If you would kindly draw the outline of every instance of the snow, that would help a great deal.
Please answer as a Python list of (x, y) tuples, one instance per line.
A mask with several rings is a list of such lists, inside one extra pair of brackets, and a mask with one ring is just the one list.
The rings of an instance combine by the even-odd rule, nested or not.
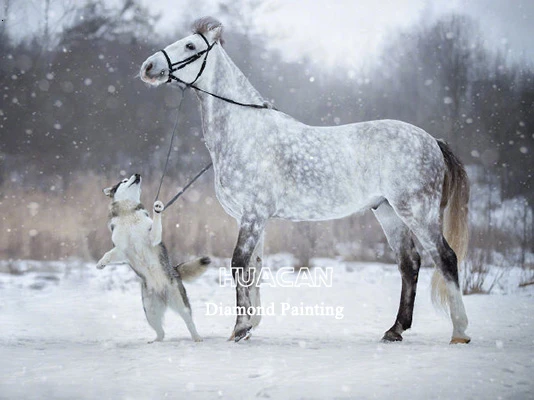
[[(288, 302), (292, 304), (344, 306), (343, 318), (312, 316), (267, 316), (249, 341), (226, 342), (234, 325), (234, 316), (206, 316), (206, 302), (233, 305), (235, 294), (232, 288), (218, 286), (218, 267), (228, 260), (216, 260), (209, 272), (187, 288), (194, 311), (195, 323), (205, 342), (193, 343), (180, 316), (167, 313), (166, 338), (162, 343), (146, 344), (156, 336), (144, 319), (139, 288), (134, 275), (125, 265), (97, 271), (93, 265), (74, 263), (23, 263), (15, 269), (24, 273), (18, 276), (0, 272), (0, 397), (32, 399), (78, 398), (145, 399), (149, 398), (226, 399), (269, 398), (275, 399), (366, 398), (424, 399), (429, 398), (532, 398), (534, 391), (534, 293), (532, 287), (506, 294), (466, 296), (465, 302), (470, 322), (471, 345), (449, 346), (451, 323), (447, 317), (434, 310), (430, 302), (429, 285), (431, 270), (422, 270), (412, 330), (406, 332), (402, 343), (384, 344), (379, 341), (383, 332), (394, 322), (398, 304), (400, 278), (395, 266), (370, 263), (348, 263), (318, 258), (313, 264), (324, 268), (335, 266), (332, 287), (262, 288), (263, 304)], [(0, 271), (5, 271), (5, 263), (0, 265)]]

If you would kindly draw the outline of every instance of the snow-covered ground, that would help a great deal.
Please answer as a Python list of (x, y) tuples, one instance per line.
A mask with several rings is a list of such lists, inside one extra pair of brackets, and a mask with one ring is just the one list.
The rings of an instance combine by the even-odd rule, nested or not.
[[(193, 343), (182, 321), (176, 314), (167, 313), (166, 338), (162, 343), (146, 344), (156, 336), (145, 321), (138, 287), (129, 268), (119, 266), (96, 272), (92, 266), (55, 265), (56, 272), (28, 272), (19, 276), (0, 273), (0, 398), (11, 399), (198, 399), (246, 399), (250, 398), (293, 399), (351, 398), (440, 399), (513, 399), (534, 398), (534, 295), (531, 287), (507, 295), (467, 296), (465, 301), (470, 323), (471, 344), (450, 346), (451, 322), (431, 306), (429, 292), (430, 270), (422, 270), (412, 330), (406, 332), (402, 343), (384, 344), (379, 341), (384, 330), (390, 327), (396, 315), (401, 280), (395, 266), (369, 263), (337, 263), (331, 287), (308, 288), (262, 287), (263, 304), (274, 303), (277, 316), (266, 316), (250, 341), (226, 342), (234, 322), (233, 316), (206, 316), (206, 302), (234, 305), (234, 289), (219, 287), (216, 267), (187, 288), (193, 306), (195, 322), (205, 342)], [(281, 303), (301, 304), (343, 307), (343, 319), (330, 316), (281, 316)]]

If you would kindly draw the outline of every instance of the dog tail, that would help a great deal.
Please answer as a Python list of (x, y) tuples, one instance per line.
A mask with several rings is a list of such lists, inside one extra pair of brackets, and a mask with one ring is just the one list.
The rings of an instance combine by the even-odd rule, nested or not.
[(203, 257), (190, 261), (182, 263), (176, 266), (175, 269), (181, 277), (182, 281), (186, 282), (190, 282), (194, 280), (203, 274), (207, 270), (208, 266), (211, 262), (211, 259), (208, 257)]

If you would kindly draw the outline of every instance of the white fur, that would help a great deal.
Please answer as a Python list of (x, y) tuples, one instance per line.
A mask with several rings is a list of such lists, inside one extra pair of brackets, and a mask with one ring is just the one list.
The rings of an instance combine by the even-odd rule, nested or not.
[[(161, 341), (164, 337), (164, 331), (162, 326), (164, 313), (167, 307), (171, 308), (183, 317), (194, 341), (202, 340), (197, 332), (191, 316), (191, 311), (186, 305), (180, 289), (181, 281), (178, 275), (173, 277), (169, 276), (170, 265), (163, 265), (164, 260), (168, 260), (167, 256), (161, 257), (164, 250), (162, 243), (162, 226), (161, 213), (164, 205), (158, 201), (154, 203), (153, 220), (140, 203), (141, 180), (139, 176), (134, 175), (129, 179), (123, 180), (113, 194), (113, 188), (104, 189), (104, 193), (112, 198), (109, 226), (112, 233), (112, 240), (115, 247), (106, 253), (97, 264), (97, 268), (102, 269), (108, 264), (121, 263), (129, 264), (142, 281), (141, 285), (144, 309), (147, 320), (157, 334), (156, 341)], [(190, 269), (194, 269), (195, 260), (191, 264)], [(186, 297), (184, 288), (183, 292)]]

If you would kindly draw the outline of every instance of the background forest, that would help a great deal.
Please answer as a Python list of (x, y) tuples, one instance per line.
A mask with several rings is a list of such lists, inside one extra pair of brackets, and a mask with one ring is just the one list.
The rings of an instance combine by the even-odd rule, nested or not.
[[(144, 58), (186, 34), (195, 16), (169, 36), (154, 34), (158, 18), (138, 0), (125, 0), (112, 3), (96, 0), (65, 4), (53, 25), (49, 18), (50, 0), (43, 1), (41, 28), (29, 37), (17, 38), (6, 23), (17, 2), (2, 1), (4, 20), (0, 28), (0, 259), (69, 260), (96, 260), (112, 246), (106, 225), (108, 200), (100, 191), (128, 174), (141, 173), (144, 177), (143, 201), (152, 204), (163, 169), (180, 94), (176, 88), (149, 89), (136, 76)], [(329, 68), (306, 59), (290, 63), (268, 45), (268, 37), (254, 28), (253, 19), (258, 1), (221, 1), (213, 14), (225, 24), (225, 49), (257, 89), (279, 109), (310, 125), (332, 125), (376, 119), (399, 119), (419, 126), (438, 138), (445, 139), (468, 167), (471, 184), (471, 251), (465, 268), (472, 273), (465, 291), (482, 290), (476, 279), (487, 275), (491, 266), (507, 267), (520, 266), (524, 271), (524, 283), (530, 282), (534, 268), (533, 208), (534, 136), (534, 65), (526, 60), (511, 59), (505, 48), (498, 51), (487, 48), (476, 19), (457, 13), (444, 15), (430, 21), (422, 14), (420, 23), (391, 33), (379, 59), (356, 70), (341, 65)], [(272, 222), (267, 231), (266, 253), (291, 252), (300, 266), (308, 266), (313, 257), (336, 257), (347, 260), (393, 260), (382, 233), (371, 212), (341, 220), (318, 223)], [(229, 258), (236, 238), (236, 224), (220, 207), (213, 191), (213, 175), (210, 170), (165, 215), (164, 238), (176, 261), (200, 253)], [(167, 200), (210, 160), (202, 139), (197, 103), (193, 93), (187, 93), (161, 198)]]

